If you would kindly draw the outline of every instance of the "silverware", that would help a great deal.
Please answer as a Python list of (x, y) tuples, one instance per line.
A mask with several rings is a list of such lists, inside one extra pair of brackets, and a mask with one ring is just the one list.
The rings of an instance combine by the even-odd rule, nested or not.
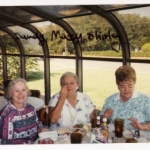
[(140, 132), (137, 128), (133, 134), (132, 130), (129, 129), (129, 130), (132, 134), (134, 139), (135, 138), (140, 138)]
[(132, 133), (133, 138), (134, 138), (134, 134), (131, 129), (127, 129)]
[(137, 130), (135, 130), (134, 137), (139, 138), (140, 138), (140, 132), (137, 128)]

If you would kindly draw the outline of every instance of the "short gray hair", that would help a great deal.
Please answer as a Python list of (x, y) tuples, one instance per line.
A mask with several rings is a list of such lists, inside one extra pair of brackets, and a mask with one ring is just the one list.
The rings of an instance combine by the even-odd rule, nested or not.
[(19, 78), (11, 80), (9, 84), (8, 83), (8, 87), (6, 91), (5, 90), (5, 95), (4, 95), (7, 100), (11, 100), (12, 98), (12, 91), (15, 84), (21, 81), (22, 82), (26, 85), (28, 96), (32, 94), (31, 93), (27, 84), (26, 80), (22, 78)]
[(64, 80), (64, 79), (66, 76), (70, 76), (74, 78), (78, 84), (79, 82), (78, 76), (74, 73), (72, 72), (65, 72), (60, 78), (60, 84), (62, 87)]

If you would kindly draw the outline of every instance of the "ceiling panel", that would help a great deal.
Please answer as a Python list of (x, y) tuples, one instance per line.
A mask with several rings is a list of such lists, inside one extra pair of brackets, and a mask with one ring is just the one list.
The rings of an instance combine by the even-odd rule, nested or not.
[(68, 18), (68, 16), (79, 15), (88, 13), (92, 13), (90, 11), (79, 5), (63, 5), (57, 6), (53, 5), (55, 6), (49, 5), (51, 6), (36, 6), (36, 8), (48, 13), (49, 14), (50, 14), (58, 18), (62, 18), (67, 16)]
[[(42, 15), (41, 17), (40, 13), (44, 12), (46, 16), (47, 14), (47, 18), (49, 18), (49, 21), (52, 20), (56, 19), (56, 21), (59, 19), (64, 19), (70, 17), (74, 17), (82, 15), (88, 15), (95, 12), (93, 8), (93, 12), (90, 11), (82, 5), (46, 5), (44, 6), (23, 6), (17, 7), (19, 6), (0, 6), (0, 27), (8, 27), (14, 25), (15, 25), (15, 21), (17, 26), (18, 24), (19, 26), (18, 22), (24, 24), (40, 22), (45, 21), (47, 20)], [(112, 11), (112, 12), (116, 10), (130, 9), (140, 7), (150, 6), (150, 4), (123, 4), (119, 5), (113, 4), (114, 5), (109, 4), (111, 5), (99, 5), (100, 10), (104, 12), (105, 14), (105, 11)], [(38, 10), (38, 13), (35, 13), (37, 15), (33, 15), (36, 10)], [(34, 9), (35, 10), (31, 11), (33, 7)], [(26, 8), (26, 7), (30, 9), (24, 9)], [(93, 7), (94, 7), (94, 5), (90, 6)], [(9, 19), (6, 18), (8, 17)], [(29, 11), (30, 10), (30, 13)]]
[[(43, 19), (30, 13), (25, 11), (13, 6), (9, 6), (5, 7), (0, 7), (0, 13), (6, 15), (6, 16), (10, 16), (10, 17), (20, 21), (24, 23), (28, 23), (38, 21), (42, 21)], [(28, 5), (27, 7), (29, 7)]]

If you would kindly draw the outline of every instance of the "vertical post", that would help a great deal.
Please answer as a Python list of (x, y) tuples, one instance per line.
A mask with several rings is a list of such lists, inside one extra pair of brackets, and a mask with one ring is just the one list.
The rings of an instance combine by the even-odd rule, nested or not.
[[(67, 54), (67, 50), (68, 52), (67, 45), (67, 39), (65, 39), (65, 57)], [(65, 30), (65, 34), (66, 36), (66, 32)]]

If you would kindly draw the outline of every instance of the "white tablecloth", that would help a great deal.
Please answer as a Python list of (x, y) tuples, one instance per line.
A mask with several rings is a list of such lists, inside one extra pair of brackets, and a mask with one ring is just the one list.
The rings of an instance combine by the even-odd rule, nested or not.
[[(150, 141), (147, 141), (146, 137), (148, 134), (150, 139), (150, 134), (147, 133), (150, 133), (149, 131), (140, 131), (140, 132), (142, 136), (136, 140), (138, 140), (138, 143), (145, 143), (150, 142)], [(59, 137), (58, 135), (57, 141), (54, 141), (54, 144), (70, 144), (70, 137), (67, 141), (65, 137), (64, 139), (64, 135), (60, 135)], [(92, 132), (87, 132), (89, 133), (85, 133), (87, 134), (83, 137), (82, 144), (89, 144), (87, 143), (92, 144), (96, 142), (92, 142), (91, 138), (92, 136)], [(109, 125), (109, 140), (111, 139), (112, 141), (112, 137), (115, 137), (114, 129), (113, 125)], [(126, 143), (126, 139), (124, 135), (123, 137), (119, 138), (117, 138), (116, 142), (119, 143)], [(37, 139), (34, 144), (38, 144), (38, 140), (40, 139)], [(145, 135), (145, 137), (143, 137), (143, 132)], [(102, 143), (97, 143), (100, 144), (104, 144)]]

